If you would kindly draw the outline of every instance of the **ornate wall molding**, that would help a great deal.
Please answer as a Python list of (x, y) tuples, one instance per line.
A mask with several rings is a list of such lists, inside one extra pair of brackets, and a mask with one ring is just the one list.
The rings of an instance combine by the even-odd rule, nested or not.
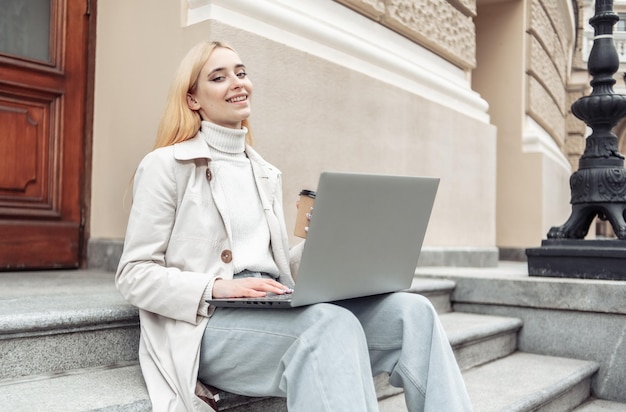
[(571, 7), (557, 2), (542, 0), (531, 0), (529, 7), (528, 30), (528, 39), (527, 84), (528, 90), (527, 113), (542, 125), (560, 147), (565, 145), (565, 120), (569, 110), (568, 105), (567, 86), (571, 68), (571, 61), (575, 37), (573, 17), (573, 11)]
[(571, 171), (571, 166), (569, 162), (565, 157), (561, 149), (550, 135), (546, 132), (544, 127), (536, 122), (532, 117), (528, 116), (527, 115), (525, 123), (523, 141), (523, 153), (540, 153), (550, 159), (555, 163), (567, 171)]
[(532, 76), (527, 76), (528, 98), (528, 104), (527, 113), (548, 132), (559, 146), (563, 146), (565, 133), (565, 114), (560, 109), (552, 97), (548, 92), (545, 87)]
[(334, 0), (358, 12), (403, 35), (412, 41), (429, 49), (462, 68), (468, 70), (475, 68), (476, 64), (476, 52), (475, 31), (473, 18), (476, 14), (476, 0)]
[[(579, 160), (584, 151), (585, 145), (585, 138), (587, 131), (587, 127), (584, 122), (574, 116), (570, 108), (566, 117), (566, 132), (567, 134), (565, 139), (564, 152), (567, 156), (573, 170), (577, 170)], [(583, 96), (588, 87), (584, 85), (578, 85), (576, 86), (570, 86), (570, 90), (568, 92), (568, 108), (576, 101)]]
[[(528, 73), (532, 76), (544, 87), (556, 104), (561, 112), (564, 113), (567, 111), (566, 105), (567, 99), (564, 87), (566, 83), (566, 75), (558, 70), (551, 57), (534, 35), (529, 37), (529, 62)], [(559, 119), (553, 120), (562, 120), (562, 114)]]

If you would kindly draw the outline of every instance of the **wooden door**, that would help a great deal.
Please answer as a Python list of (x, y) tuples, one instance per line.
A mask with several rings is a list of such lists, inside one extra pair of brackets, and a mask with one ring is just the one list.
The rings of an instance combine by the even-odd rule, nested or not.
[(90, 0), (1, 0), (0, 5), (0, 270), (59, 268), (78, 268), (83, 261), (86, 193), (89, 178), (85, 152), (88, 146), (87, 117), (91, 112), (92, 101), (88, 92), (90, 62), (89, 43), (89, 20), (95, 17), (90, 8)]

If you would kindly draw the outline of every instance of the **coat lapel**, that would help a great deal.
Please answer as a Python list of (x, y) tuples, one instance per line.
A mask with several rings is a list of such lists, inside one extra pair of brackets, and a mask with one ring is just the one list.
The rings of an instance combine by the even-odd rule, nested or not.
[[(251, 162), (254, 177), (268, 224), (270, 233), (270, 241), (275, 262), (282, 274), (290, 275), (289, 258), (289, 248), (286, 239), (282, 222), (282, 217), (277, 216), (274, 206), (269, 199), (277, 199), (282, 202), (282, 194), (276, 194), (275, 191), (279, 189), (280, 172), (275, 168), (266, 162), (251, 148), (247, 147), (246, 152)], [(288, 275), (286, 279), (281, 278), (281, 282), (290, 286), (293, 284)]]
[(204, 174), (207, 178), (216, 207), (222, 218), (229, 241), (232, 243), (232, 229), (230, 223), (230, 219), (224, 195), (219, 182), (214, 177), (216, 174), (216, 170), (211, 170), (211, 159), (209, 147), (200, 133), (192, 138), (174, 145), (174, 159), (184, 161), (194, 160), (201, 165), (197, 167), (205, 167)]

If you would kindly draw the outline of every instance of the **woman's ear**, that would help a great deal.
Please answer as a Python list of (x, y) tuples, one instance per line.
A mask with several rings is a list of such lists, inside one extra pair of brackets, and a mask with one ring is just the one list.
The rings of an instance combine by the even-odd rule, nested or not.
[(199, 109), (200, 107), (195, 97), (192, 95), (188, 93), (186, 96), (187, 103), (189, 108), (194, 111)]

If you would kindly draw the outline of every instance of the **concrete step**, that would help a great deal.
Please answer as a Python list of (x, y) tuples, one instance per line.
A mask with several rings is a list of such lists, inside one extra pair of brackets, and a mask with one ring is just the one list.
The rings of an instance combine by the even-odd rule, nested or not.
[[(136, 360), (139, 334), (137, 309), (127, 304), (115, 288), (112, 273), (92, 271), (3, 273), (0, 279), (0, 381), (12, 378), (115, 364)], [(450, 310), (449, 297), (455, 283), (447, 280), (416, 279), (409, 291), (416, 293), (422, 293), (431, 299), (439, 312), (444, 313)]]
[(514, 352), (517, 348), (517, 334), (523, 325), (520, 319), (505, 317), (455, 312), (440, 314), (440, 320), (447, 334), (459, 365), (462, 371), (506, 356)]
[[(101, 410), (108, 411), (120, 410), (137, 411), (150, 410), (149, 401), (138, 365), (119, 363), (112, 366), (76, 370), (0, 381), (0, 398), (5, 399), (4, 403), (11, 410), (38, 410), (43, 407), (50, 411), (58, 410), (71, 411)], [(483, 356), (476, 358), (475, 354), (483, 351), (494, 359), (504, 355), (502, 350), (489, 344), (489, 336), (497, 337), (508, 334), (514, 334), (519, 327), (519, 321), (500, 317), (454, 313), (442, 314), (442, 322), (447, 331), (459, 362), (467, 368), (479, 363), (489, 360)], [(222, 393), (221, 409), (234, 412), (255, 410), (269, 412), (286, 410), (283, 400), (251, 398)], [(376, 378), (377, 392), (381, 400), (397, 395), (401, 390), (387, 385), (384, 375)], [(32, 399), (26, 395), (35, 391), (45, 396)], [(123, 390), (117, 387), (122, 386)]]
[(592, 381), (592, 391), (596, 397), (626, 403), (626, 392), (624, 384), (626, 380), (626, 356), (617, 356), (626, 350), (626, 305), (623, 298), (626, 294), (626, 282), (589, 279), (530, 277), (526, 262), (500, 262), (496, 268), (462, 268), (458, 267), (418, 268), (416, 271), (420, 277), (453, 280), (456, 284), (452, 297), (454, 311), (520, 318), (524, 325), (518, 336), (518, 349), (524, 352), (583, 359), (597, 362), (600, 366), (597, 376)]
[(0, 409), (4, 411), (23, 412), (44, 411), (48, 412), (109, 411), (139, 412), (150, 411), (151, 407), (141, 372), (137, 362), (131, 363), (75, 370), (8, 381), (0, 382), (0, 396), (3, 400)]
[[(53, 412), (148, 412), (152, 410), (139, 365), (135, 363), (114, 365), (109, 367), (101, 367), (71, 371), (28, 379), (24, 379), (11, 383), (0, 384), (0, 396), (2, 403), (0, 410), (16, 412), (36, 412), (40, 411)], [(287, 412), (284, 399), (274, 398), (250, 398), (221, 392), (220, 410), (231, 412), (258, 411), (269, 412)]]
[(464, 378), (476, 411), (485, 412), (518, 411), (532, 411), (569, 412), (590, 397), (591, 376), (599, 369), (595, 362), (517, 352), (507, 357), (472, 369), (464, 372)]
[[(139, 365), (135, 362), (102, 367), (76, 370), (59, 373), (0, 382), (0, 396), (2, 403), (0, 410), (4, 411), (21, 412), (45, 411), (50, 412), (83, 412), (87, 411), (110, 412), (151, 412), (151, 405)], [(251, 398), (223, 392), (220, 395), (220, 410), (231, 412), (287, 412), (285, 400), (280, 398)], [(393, 394), (383, 392), (378, 394), (380, 399), (386, 398)], [(376, 380), (382, 382), (381, 378)]]
[[(451, 312), (438, 315), (445, 330), (460, 368), (464, 370), (504, 357), (516, 351), (516, 335), (522, 324), (519, 319), (494, 316)], [(375, 380), (377, 393), (380, 400), (399, 394), (402, 390), (389, 385), (385, 376), (380, 375)]]
[(416, 276), (413, 280), (411, 287), (405, 291), (407, 292), (418, 293), (428, 298), (439, 314), (451, 312), (451, 295), (455, 287), (455, 282), (450, 280), (442, 279), (435, 279)]
[[(74, 272), (32, 272), (3, 275), (0, 279), (0, 397), (3, 401), (0, 410), (22, 411), (149, 411), (150, 406), (142, 376), (137, 364), (138, 322), (136, 309), (126, 304), (113, 286), (113, 274), (102, 272)], [(450, 297), (456, 282), (444, 279), (426, 279), (416, 278), (409, 291), (426, 295), (437, 309), (459, 362), (468, 380), (468, 386), (477, 405), (476, 411), (507, 410), (536, 410), (532, 409), (496, 409), (479, 409), (492, 404), (483, 400), (483, 393), (495, 390), (499, 399), (509, 392), (502, 388), (523, 387), (514, 380), (523, 376), (538, 383), (554, 372), (539, 368), (550, 361), (533, 363), (534, 355), (508, 355), (515, 350), (516, 337), (522, 323), (519, 319), (504, 317), (450, 312)], [(221, 408), (230, 412), (259, 411), (286, 411), (284, 400), (250, 398), (222, 393)], [(385, 409), (385, 405), (404, 399), (399, 390), (386, 384), (384, 377), (377, 377), (376, 382), (382, 411), (404, 409)], [(527, 405), (528, 396), (522, 394), (508, 404)], [(517, 367), (503, 367), (521, 356), (531, 357), (517, 363)], [(549, 385), (541, 393), (554, 393), (554, 389)], [(558, 363), (567, 364), (581, 362), (564, 359)], [(525, 371), (526, 366), (533, 369), (537, 377)], [(487, 376), (481, 383), (480, 376)], [(573, 386), (585, 386), (579, 382)]]
[[(11, 305), (6, 301), (0, 302), (0, 381), (45, 373), (58, 373), (69, 370), (116, 364), (136, 360), (139, 334), (136, 308), (126, 305), (116, 294), (75, 296), (70, 300), (63, 296), (47, 296), (43, 307), (39, 299), (27, 298), (21, 300), (19, 304)], [(440, 317), (448, 333), (460, 365), (464, 369), (504, 356), (515, 350), (515, 336), (522, 323), (516, 319), (492, 316), (455, 313), (442, 313)], [(41, 311), (32, 309), (40, 306), (46, 309)]]
[[(475, 412), (524, 412), (528, 411), (539, 412), (570, 412), (589, 397), (591, 377), (598, 367), (596, 363), (584, 361), (517, 352), (507, 357), (466, 371), (463, 374)], [(407, 412), (402, 394), (380, 401), (380, 412)], [(587, 411), (596, 411), (595, 408)]]
[[(476, 412), (529, 411), (541, 411), (562, 412), (571, 411), (589, 397), (590, 379), (598, 365), (592, 362), (523, 353), (518, 352), (505, 358), (465, 371), (464, 376)], [(151, 410), (139, 366), (134, 364), (113, 367), (82, 370), (9, 384), (0, 384), (0, 394), (4, 411), (47, 411), (51, 412), (96, 411), (106, 412), (121, 411), (141, 412)], [(287, 411), (283, 399), (247, 398), (223, 393), (220, 410), (232, 412), (255, 411), (272, 412)], [(406, 411), (403, 395), (399, 394), (380, 400), (381, 412), (397, 412)], [(578, 408), (582, 411), (623, 411), (623, 404), (595, 401)]]
[(608, 401), (604, 400), (594, 399), (590, 399), (582, 405), (575, 409), (574, 408), (574, 412), (626, 412), (626, 403)]
[(83, 272), (81, 276), (75, 272), (29, 272), (17, 275), (3, 273), (0, 277), (0, 381), (28, 376), (109, 365), (137, 360), (139, 334), (137, 309), (127, 304), (121, 297), (112, 283), (113, 275), (109, 273), (93, 272)]
[[(123, 405), (124, 410), (140, 410), (150, 405), (137, 364), (138, 324), (136, 309), (126, 304), (112, 286), (112, 275), (107, 273), (92, 273), (89, 280), (72, 282), (71, 276), (31, 274), (20, 280), (20, 286), (2, 289), (0, 303), (0, 371), (0, 398), (18, 402), (9, 410), (37, 410), (39, 404), (30, 405), (31, 399), (23, 394), (44, 391), (43, 400), (33, 398), (32, 402), (45, 402), (47, 410), (75, 408), (82, 411), (85, 403), (92, 409), (112, 408)], [(416, 280), (409, 291), (427, 294), (442, 313), (441, 318), (462, 367), (467, 368), (504, 356), (514, 350), (515, 334), (521, 325), (518, 320), (492, 316), (446, 313), (450, 306), (442, 303), (455, 287), (452, 281)], [(223, 393), (222, 410), (250, 410), (252, 403), (256, 410), (282, 410), (284, 402), (280, 400), (247, 398)], [(388, 385), (384, 376), (375, 380), (380, 399), (395, 395), (402, 391)], [(123, 395), (108, 397), (106, 393), (119, 393), (113, 386), (122, 385), (130, 392), (127, 398)], [(20, 296), (20, 287), (29, 295), (34, 288), (36, 296)], [(97, 395), (92, 395), (91, 388), (99, 382)], [(37, 288), (29, 282), (35, 282), (44, 288)], [(61, 284), (63, 288), (56, 288), (54, 284)]]

